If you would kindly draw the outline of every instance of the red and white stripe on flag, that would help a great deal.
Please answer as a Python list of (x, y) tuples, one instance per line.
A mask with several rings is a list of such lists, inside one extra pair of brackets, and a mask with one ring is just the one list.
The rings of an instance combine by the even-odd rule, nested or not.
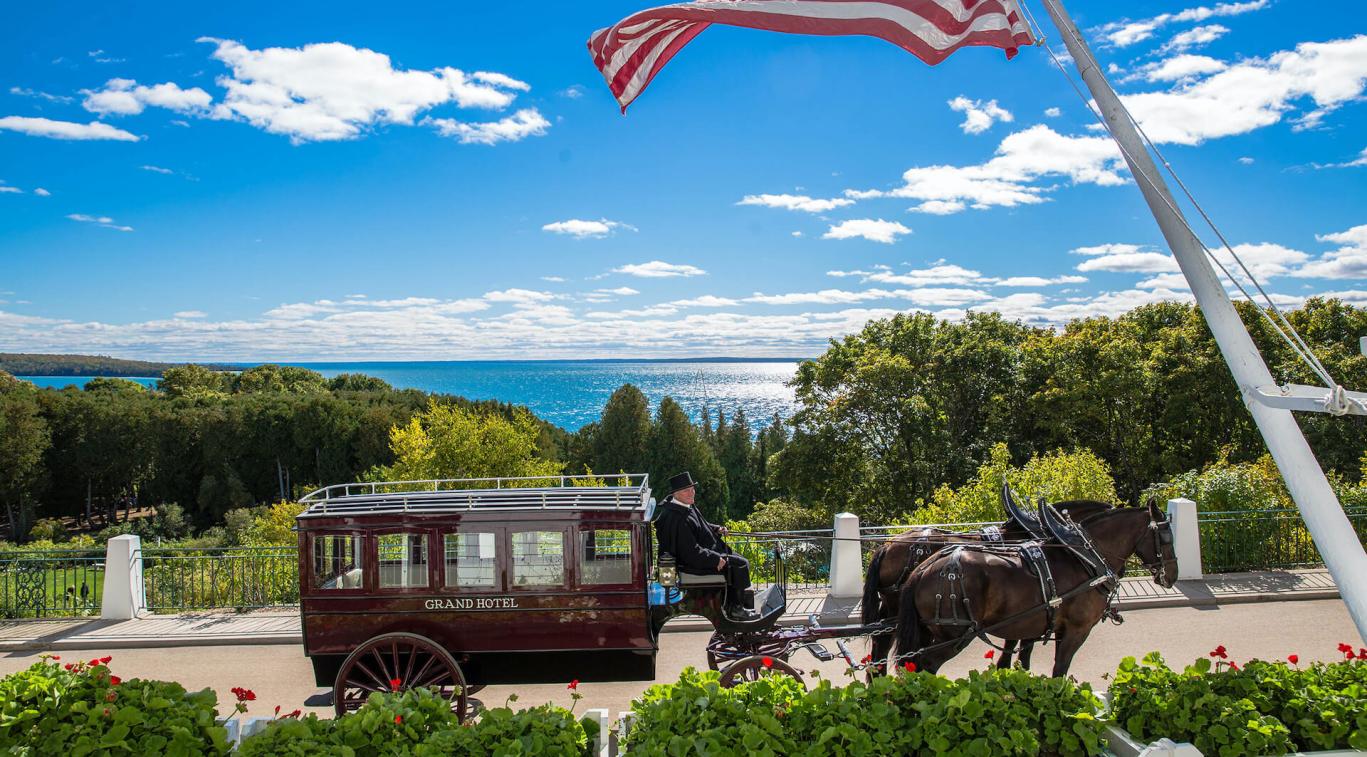
[(1011, 59), (1020, 47), (1035, 43), (1016, 0), (698, 0), (644, 10), (592, 35), (588, 43), (590, 53), (624, 112), (675, 54), (712, 23), (789, 33), (821, 35), (865, 35), (881, 38), (908, 51), (930, 65), (935, 65), (963, 46), (1001, 47)]

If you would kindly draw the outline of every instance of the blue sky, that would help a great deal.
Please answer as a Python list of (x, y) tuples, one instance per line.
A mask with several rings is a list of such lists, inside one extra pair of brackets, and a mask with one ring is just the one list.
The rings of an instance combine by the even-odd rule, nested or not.
[[(518, 358), (809, 355), (872, 318), (918, 308), (956, 319), (970, 308), (1046, 325), (1188, 294), (1136, 189), (1082, 103), (1042, 49), (1027, 49), (1009, 63), (998, 50), (966, 49), (933, 69), (879, 39), (801, 37), (713, 26), (677, 56), (623, 118), (584, 48), (588, 35), (649, 3), (241, 3), (227, 4), (25, 4), (9, 10), (0, 50), (0, 351), (91, 352), (141, 358), (266, 360)], [(1237, 248), (1284, 304), (1327, 292), (1367, 306), (1367, 21), (1357, 14), (1321, 15), (1292, 0), (1204, 3), (1115, 2), (1076, 0), (1069, 5), (1117, 87)]]

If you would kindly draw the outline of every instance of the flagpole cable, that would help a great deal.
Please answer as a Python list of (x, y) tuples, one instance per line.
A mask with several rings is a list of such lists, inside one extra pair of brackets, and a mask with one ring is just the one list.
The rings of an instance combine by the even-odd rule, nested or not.
[[(1309, 366), (1312, 371), (1331, 389), (1339, 386), (1252, 274), (1208, 215), (1195, 199), (1160, 152), (1159, 157), (1188, 198), (1215, 232), (1228, 251), (1260, 293), (1270, 308), (1294, 336), (1294, 340), (1268, 313), (1208, 247), (1201, 242), (1201, 247), (1221, 271), (1248, 301), (1253, 304), (1270, 326), (1287, 344), (1293, 353)], [(1044, 47), (1055, 65), (1087, 108), (1112, 138), (1126, 159), (1133, 165), (1133, 157), (1124, 146), (1116, 140), (1104, 118), (1095, 108), (1090, 100), (1081, 90), (1042, 34), (1038, 39), (1037, 45)], [(1162, 200), (1199, 243), (1199, 237), (1186, 219), (1165, 196)], [(1158, 154), (1157, 148), (1142, 130), (1133, 116), (1121, 101), (1122, 111), (1139, 132), (1146, 143)], [(1156, 182), (1141, 170), (1138, 175), (1152, 188), (1156, 188)], [(1021, 4), (1033, 20), (1025, 1), (1021, 0)]]

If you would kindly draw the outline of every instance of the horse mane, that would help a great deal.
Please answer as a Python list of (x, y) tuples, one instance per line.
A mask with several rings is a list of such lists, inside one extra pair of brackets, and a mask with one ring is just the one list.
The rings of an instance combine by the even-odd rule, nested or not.
[(1106, 502), (1091, 500), (1067, 500), (1052, 504), (1057, 509), (1068, 514), (1075, 521), (1079, 522), (1084, 519), (1105, 512), (1119, 508)]

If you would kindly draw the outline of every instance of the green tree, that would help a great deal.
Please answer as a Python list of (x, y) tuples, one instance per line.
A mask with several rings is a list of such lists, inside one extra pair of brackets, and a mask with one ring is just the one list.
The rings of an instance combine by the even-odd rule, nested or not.
[(656, 498), (663, 498), (667, 492), (668, 479), (678, 473), (689, 470), (697, 483), (698, 504), (704, 508), (708, 517), (717, 522), (725, 520), (728, 515), (726, 507), (729, 497), (726, 475), (710, 448), (703, 440), (697, 428), (689, 420), (682, 408), (669, 396), (660, 401), (652, 429), (649, 463), (649, 472)]
[(233, 383), (234, 391), (241, 393), (268, 392), (283, 392), (299, 394), (317, 393), (328, 390), (328, 382), (322, 375), (315, 371), (300, 367), (266, 364), (247, 369), (238, 374)]
[(50, 444), (49, 428), (40, 411), (36, 388), (31, 384), (16, 379), (7, 373), (0, 372), (0, 499), (3, 503), (10, 533), (10, 539), (17, 540), (25, 535), (34, 522), (40, 486), (44, 476), (43, 457)]
[(729, 424), (723, 425), (723, 420), (719, 414), (716, 446), (718, 461), (725, 472), (728, 485), (728, 513), (731, 518), (744, 518), (749, 515), (761, 493), (755, 462), (753, 436), (743, 409), (738, 409)]
[(649, 457), (651, 437), (651, 420), (648, 400), (638, 388), (630, 384), (624, 384), (613, 393), (604, 407), (599, 421), (591, 430), (592, 469), (605, 474), (621, 472), (631, 473), (645, 471)]
[(230, 374), (216, 372), (199, 365), (185, 365), (166, 369), (158, 383), (158, 390), (174, 397), (183, 397), (220, 396), (229, 390)]
[(381, 379), (363, 374), (355, 373), (343, 373), (327, 381), (327, 389), (336, 392), (385, 392), (392, 391), (393, 387), (387, 382)]
[(537, 455), (539, 429), (535, 420), (526, 410), (507, 418), (497, 414), (480, 412), (433, 400), (424, 411), (413, 417), (407, 424), (394, 426), (390, 431), (390, 447), (394, 457), (393, 464), (374, 468), (367, 477), (374, 481), (393, 481), (462, 478), (559, 476), (564, 464), (542, 458)]

